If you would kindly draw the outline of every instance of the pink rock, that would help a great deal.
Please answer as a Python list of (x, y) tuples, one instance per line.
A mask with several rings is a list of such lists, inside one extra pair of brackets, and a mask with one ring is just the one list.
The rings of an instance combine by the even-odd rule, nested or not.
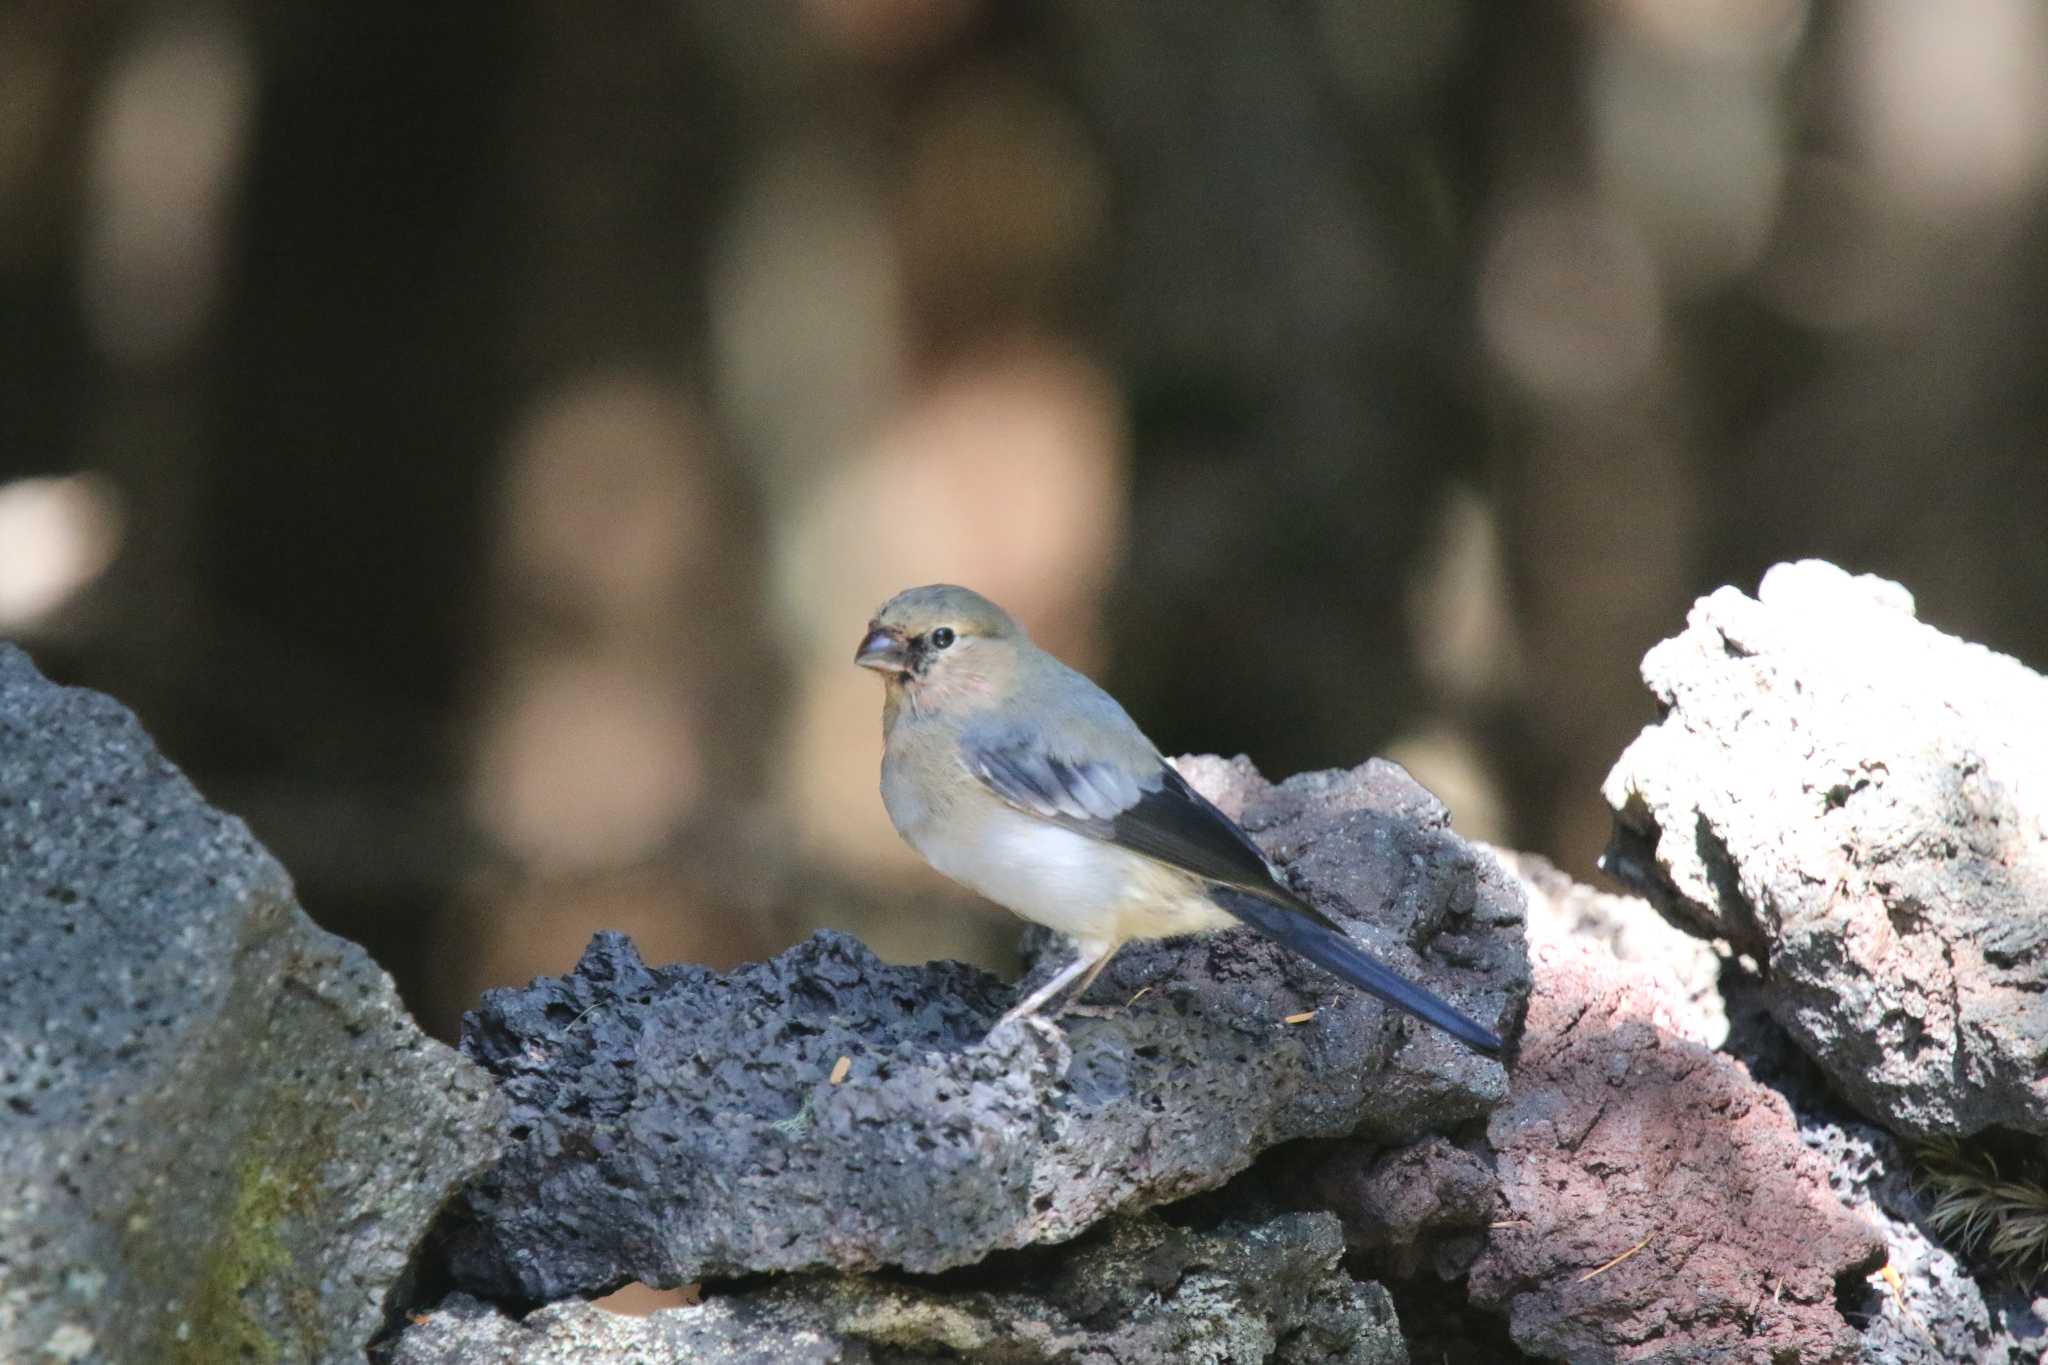
[(1537, 983), (1507, 1102), (1489, 1120), (1488, 1139), (1497, 1152), (1502, 1209), (1469, 1282), (1474, 1303), (1506, 1312), (1516, 1343), (1534, 1355), (1576, 1361), (1795, 1360), (1805, 1365), (1854, 1360), (1860, 1340), (1835, 1307), (1836, 1278), (1875, 1270), (1885, 1257), (1881, 1238), (1831, 1194), (1824, 1165), (1802, 1146), (1785, 1100), (1753, 1080), (1742, 1063), (1688, 1038), (1669, 1006), (1670, 981), (1641, 966), (1617, 962), (1600, 946), (1539, 939), (1531, 945)]

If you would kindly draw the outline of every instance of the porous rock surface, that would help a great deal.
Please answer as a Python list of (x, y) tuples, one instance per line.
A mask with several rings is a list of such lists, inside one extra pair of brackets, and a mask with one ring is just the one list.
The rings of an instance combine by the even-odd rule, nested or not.
[(1928, 1199), (1914, 1186), (1914, 1161), (1900, 1140), (1872, 1125), (1846, 1118), (1834, 1120), (1801, 1116), (1803, 1141), (1830, 1167), (1832, 1187), (1850, 1208), (1879, 1229), (1888, 1250), (1888, 1274), (1872, 1275), (1853, 1297), (1852, 1318), (1861, 1324), (1863, 1347), (1859, 1365), (1953, 1365), (1957, 1362), (1980, 1362), (1984, 1365), (2033, 1365), (2048, 1351), (2048, 1303), (2030, 1303), (2025, 1294), (1983, 1286), (1959, 1258), (1927, 1233)]
[(1407, 1279), (1426, 1268), (1445, 1281), (1464, 1275), (1484, 1244), (1487, 1226), (1494, 1217), (1499, 1188), (1490, 1153), (1461, 1146), (1439, 1135), (1387, 1150), (1356, 1142), (1337, 1145), (1312, 1163), (1299, 1181), (1287, 1182), (1315, 1206), (1328, 1209), (1341, 1217), (1350, 1249), (1369, 1254), (1395, 1274)]
[(1861, 1339), (1836, 1309), (1836, 1279), (1875, 1270), (1885, 1258), (1882, 1240), (1831, 1193), (1827, 1165), (1806, 1149), (1784, 1098), (1752, 1078), (1742, 1063), (1702, 1042), (1703, 1020), (1669, 967), (1621, 962), (1599, 941), (1531, 934), (1537, 982), (1508, 1100), (1487, 1122), (1501, 1201), (1488, 1244), (1468, 1279), (1474, 1304), (1506, 1313), (1516, 1345), (1539, 1358), (1583, 1362), (1795, 1361), (1819, 1365), (1857, 1360)]
[(1828, 1166), (1831, 1187), (1847, 1207), (1878, 1229), (1888, 1250), (1887, 1266), (1858, 1285), (1844, 1284), (1837, 1298), (1864, 1338), (1860, 1365), (2035, 1365), (2048, 1355), (2048, 1302), (1990, 1278), (1982, 1285), (1960, 1258), (1929, 1235), (1930, 1198), (1916, 1183), (1916, 1162), (1906, 1142), (1848, 1113), (1817, 1068), (1770, 1017), (1754, 979), (1735, 976), (1726, 986), (1733, 1025), (1728, 1047), (1791, 1104), (1803, 1142)]
[(1674, 923), (1751, 956), (1762, 966), (1770, 1012), (1861, 1112), (1898, 1133), (1971, 1134), (1994, 1124), (2048, 1133), (2048, 857), (2048, 680), (2009, 659), (1916, 622), (1910, 596), (1897, 585), (1811, 561), (1772, 568), (1754, 599), (1727, 587), (1695, 603), (1685, 632), (1650, 651), (1642, 671), (1664, 714), (1625, 751), (1605, 785), (1618, 825), (1603, 866), (1651, 898)]
[[(1135, 1211), (1220, 1185), (1263, 1149), (1288, 1139), (1365, 1133), (1391, 1143), (1482, 1116), (1505, 1094), (1503, 1069), (1245, 931), (1126, 948), (1089, 995), (1110, 1014), (988, 1031), (1015, 992), (960, 964), (890, 967), (845, 936), (822, 933), (777, 958), (721, 976), (699, 967), (647, 968), (622, 938), (600, 936), (571, 975), (491, 994), (465, 1024), (464, 1048), (495, 1074), (512, 1106), (507, 1154), (444, 1228), (446, 1262), (458, 1285), (485, 1296), (545, 1302), (638, 1279), (659, 1286), (765, 1270), (948, 1270), (1002, 1249), (1069, 1239), (1113, 1211)], [(1396, 766), (1379, 762), (1268, 786), (1245, 761), (1184, 760), (1190, 779), (1237, 816), (1306, 893), (1391, 963), (1507, 1032), (1529, 989), (1519, 893), (1498, 866), (1449, 831), (1444, 809)]]
[(0, 1191), (0, 1361), (359, 1361), (395, 1301), (415, 1246), (444, 1199), (493, 1155), (500, 1103), (477, 1068), (418, 1032), (387, 978), (359, 949), (316, 928), (296, 905), (287, 875), (237, 820), (210, 808), (119, 705), (100, 695), (49, 684), (19, 649), (0, 643)]
[(830, 1275), (795, 1276), (642, 1317), (614, 1316), (584, 1301), (552, 1305), (517, 1320), (474, 1298), (457, 1294), (407, 1327), (395, 1345), (391, 1365), (554, 1365), (566, 1361), (630, 1360), (646, 1365), (866, 1365), (870, 1361), (962, 1359), (993, 1362), (1116, 1362), (1120, 1365), (1194, 1365), (1198, 1362), (1293, 1365), (1404, 1365), (1409, 1360), (1390, 1299), (1380, 1285), (1352, 1281), (1338, 1264), (1344, 1247), (1335, 1220), (1326, 1214), (1300, 1214), (1197, 1233), (1150, 1218), (1119, 1218), (1045, 1265), (1012, 1267), (975, 1288)]
[[(1433, 1134), (1413, 1143), (1389, 1149), (1370, 1142), (1334, 1142), (1277, 1176), (1297, 1201), (1339, 1214), (1353, 1250), (1367, 1254), (1370, 1264), (1407, 1279), (1426, 1269), (1444, 1281), (1463, 1277), (1484, 1245), (1500, 1191), (1492, 1153), (1480, 1142), (1457, 1143)], [(1711, 947), (1667, 925), (1641, 898), (1615, 895), (1578, 883), (1538, 855), (1489, 848), (1499, 865), (1520, 883), (1526, 903), (1528, 942), (1579, 945), (1589, 963), (1604, 964), (1616, 979), (1626, 975), (1633, 1007), (1666, 1033), (1712, 1047), (1727, 1035), (1728, 1025), (1718, 983), (1720, 960)]]

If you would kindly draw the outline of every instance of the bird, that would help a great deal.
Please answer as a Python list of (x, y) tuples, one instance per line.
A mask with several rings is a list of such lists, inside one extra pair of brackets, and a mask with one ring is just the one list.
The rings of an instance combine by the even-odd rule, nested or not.
[(895, 829), (934, 869), (1010, 911), (1068, 937), (1076, 956), (1004, 1015), (993, 1030), (1036, 1015), (1078, 979), (1069, 1001), (1078, 1000), (1124, 943), (1249, 926), (1339, 977), (1490, 1056), (1500, 1055), (1503, 1040), (1444, 1000), (1380, 962), (1292, 889), (1242, 828), (1189, 784), (1109, 693), (1035, 644), (1009, 613), (973, 590), (945, 583), (906, 589), (885, 602), (868, 623), (854, 660), (884, 679), (881, 797)]

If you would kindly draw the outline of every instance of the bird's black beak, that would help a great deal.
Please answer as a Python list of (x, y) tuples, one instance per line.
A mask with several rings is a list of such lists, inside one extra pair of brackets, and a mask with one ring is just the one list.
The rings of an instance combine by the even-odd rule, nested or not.
[(909, 670), (909, 655), (905, 640), (899, 632), (884, 628), (871, 622), (868, 633), (858, 647), (855, 658), (856, 665), (881, 672), (902, 674)]

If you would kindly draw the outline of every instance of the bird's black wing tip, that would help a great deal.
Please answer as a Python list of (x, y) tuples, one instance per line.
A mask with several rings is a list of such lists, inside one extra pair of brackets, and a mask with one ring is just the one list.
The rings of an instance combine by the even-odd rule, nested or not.
[(1506, 1051), (1503, 1039), (1430, 990), (1405, 978), (1365, 950), (1336, 924), (1306, 906), (1279, 902), (1226, 887), (1213, 887), (1210, 897), (1229, 913), (1279, 943), (1387, 1003), (1439, 1029), (1478, 1052), (1497, 1059)]
[(1461, 1041), (1483, 1055), (1496, 1060), (1504, 1059), (1507, 1049), (1505, 1041), (1496, 1033), (1481, 1026), (1469, 1035), (1458, 1035)]

